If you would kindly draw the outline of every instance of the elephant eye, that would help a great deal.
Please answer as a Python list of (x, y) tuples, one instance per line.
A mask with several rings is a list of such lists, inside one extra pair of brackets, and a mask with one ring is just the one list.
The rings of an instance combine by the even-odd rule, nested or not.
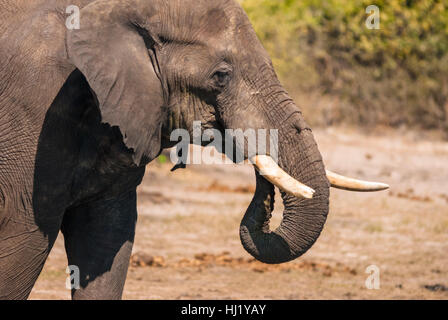
[(229, 71), (218, 71), (214, 73), (213, 78), (212, 78), (216, 86), (222, 89), (223, 88), (228, 84), (231, 78), (231, 72)]

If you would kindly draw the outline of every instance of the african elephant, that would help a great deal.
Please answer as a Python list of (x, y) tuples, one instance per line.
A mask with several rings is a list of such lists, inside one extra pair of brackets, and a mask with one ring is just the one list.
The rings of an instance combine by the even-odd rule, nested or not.
[[(203, 128), (278, 129), (278, 164), (270, 160), (269, 155), (259, 155), (243, 150), (244, 158), (253, 160), (256, 170), (256, 193), (241, 223), (240, 236), (244, 248), (257, 259), (266, 263), (281, 263), (295, 259), (308, 250), (320, 235), (328, 213), (330, 185), (350, 190), (371, 191), (385, 189), (386, 185), (352, 180), (326, 171), (312, 132), (299, 109), (279, 82), (269, 57), (256, 35), (243, 9), (235, 0), (0, 0), (0, 299), (24, 299), (28, 297), (60, 230), (63, 234), (69, 265), (79, 266), (81, 287), (71, 291), (74, 299), (121, 299), (133, 243), (137, 217), (136, 190), (145, 172), (145, 166), (173, 144), (169, 137), (174, 129), (183, 128), (191, 132), (192, 121), (200, 120)], [(281, 190), (285, 208), (282, 224), (276, 231), (269, 232), (269, 218), (273, 208), (274, 184)], [(71, 4), (80, 8), (80, 28), (66, 28), (66, 9)], [(259, 174), (268, 168), (269, 174)]]

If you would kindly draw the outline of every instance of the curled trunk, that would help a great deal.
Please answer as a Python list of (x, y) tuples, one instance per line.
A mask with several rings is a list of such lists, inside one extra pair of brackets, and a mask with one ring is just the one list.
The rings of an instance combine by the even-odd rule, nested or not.
[(255, 258), (265, 263), (276, 264), (290, 261), (302, 255), (312, 246), (319, 236), (323, 228), (328, 213), (329, 199), (329, 186), (321, 156), (310, 129), (305, 125), (300, 113), (296, 113), (279, 132), (279, 166), (292, 177), (312, 188), (316, 191), (312, 199), (298, 198), (282, 192), (282, 196), (285, 208), (281, 225), (274, 231), (270, 231), (269, 222), (273, 208), (275, 195), (274, 186), (256, 171), (256, 192), (242, 220), (240, 228), (240, 236), (243, 247)]

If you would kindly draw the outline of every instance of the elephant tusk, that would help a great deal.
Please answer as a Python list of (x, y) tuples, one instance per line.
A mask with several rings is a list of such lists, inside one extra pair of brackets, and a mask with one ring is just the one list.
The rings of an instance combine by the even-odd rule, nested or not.
[(281, 190), (296, 197), (301, 198), (311, 199), (316, 191), (311, 188), (301, 183), (292, 177), (279, 167), (277, 163), (269, 156), (263, 155), (258, 155), (251, 158), (250, 160), (255, 167), (262, 176), (271, 183), (276, 186)]
[(389, 185), (383, 183), (375, 182), (371, 182), (359, 180), (339, 175), (328, 170), (326, 170), (327, 177), (332, 187), (336, 188), (350, 191), (369, 192), (380, 191), (388, 189)]

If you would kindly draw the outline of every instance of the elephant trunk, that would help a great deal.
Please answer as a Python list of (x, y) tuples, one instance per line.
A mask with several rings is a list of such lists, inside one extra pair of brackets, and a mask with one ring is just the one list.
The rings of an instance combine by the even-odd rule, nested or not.
[(265, 263), (274, 264), (286, 262), (293, 260), (305, 253), (314, 243), (320, 235), (327, 217), (329, 204), (329, 184), (320, 153), (311, 131), (306, 125), (300, 112), (295, 112), (279, 130), (279, 141), (278, 164), (290, 176), (313, 189), (315, 192), (312, 199), (299, 198), (281, 191), (284, 204), (283, 218), (280, 226), (276, 230), (271, 232), (269, 228), (269, 222), (274, 204), (274, 186), (268, 181), (256, 170), (256, 189), (253, 199), (242, 220), (240, 228), (240, 236), (243, 247), (258, 260)]

